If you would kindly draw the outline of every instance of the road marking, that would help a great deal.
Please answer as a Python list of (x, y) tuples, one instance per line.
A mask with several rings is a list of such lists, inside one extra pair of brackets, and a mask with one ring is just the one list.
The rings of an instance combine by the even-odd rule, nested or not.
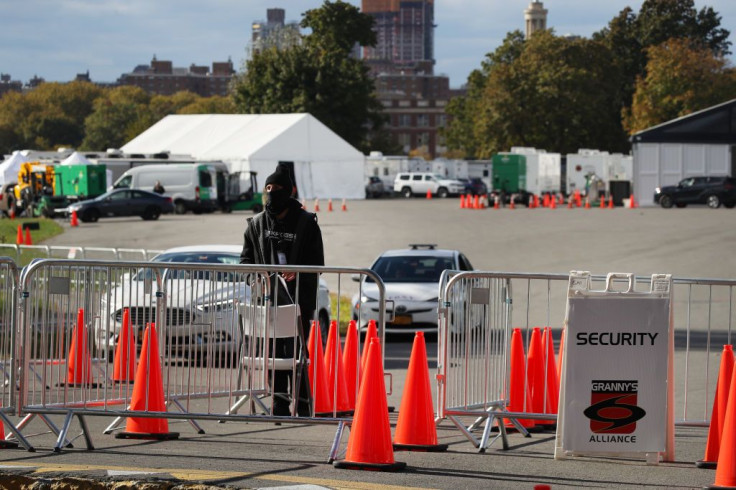
[[(215, 481), (223, 479), (250, 479), (292, 483), (304, 485), (313, 485), (337, 489), (376, 490), (380, 489), (399, 490), (405, 489), (422, 490), (417, 487), (407, 487), (342, 480), (293, 476), (278, 474), (267, 474), (244, 472), (232, 472), (197, 470), (183, 470), (179, 468), (132, 468), (120, 466), (98, 465), (50, 464), (39, 463), (30, 466), (26, 463), (22, 464), (4, 463), (0, 468), (13, 469), (24, 469), (35, 468), (35, 473), (66, 472), (75, 471), (79, 472), (104, 471), (111, 476), (122, 476), (126, 474), (158, 474), (167, 473), (178, 479), (186, 481)], [(118, 475), (113, 475), (114, 471)]]

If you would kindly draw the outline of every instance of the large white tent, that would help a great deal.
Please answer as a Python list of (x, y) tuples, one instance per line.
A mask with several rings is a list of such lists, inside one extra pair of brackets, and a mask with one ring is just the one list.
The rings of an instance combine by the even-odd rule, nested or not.
[(339, 198), (364, 199), (364, 155), (315, 118), (309, 114), (219, 115), (204, 115), (168, 115), (121, 148), (127, 154), (148, 154), (166, 152), (173, 154), (187, 154), (198, 160), (220, 160), (228, 164), (231, 172), (256, 171), (259, 177), (259, 186), (263, 185), (265, 177), (273, 172), (279, 162), (292, 162), (298, 191), (301, 198)]
[(20, 151), (15, 151), (11, 156), (0, 164), (0, 187), (8, 183), (13, 183), (18, 181), (18, 174), (23, 163), (29, 161), (27, 157)]

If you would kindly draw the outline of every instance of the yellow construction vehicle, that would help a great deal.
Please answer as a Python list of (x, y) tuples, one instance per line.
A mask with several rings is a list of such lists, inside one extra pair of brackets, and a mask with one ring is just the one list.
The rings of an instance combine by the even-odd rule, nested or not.
[(21, 166), (18, 176), (18, 183), (14, 186), (15, 205), (18, 212), (26, 211), (27, 216), (40, 216), (43, 212), (43, 206), (39, 206), (39, 204), (54, 195), (55, 177), (54, 165), (43, 165), (38, 162), (25, 162)]

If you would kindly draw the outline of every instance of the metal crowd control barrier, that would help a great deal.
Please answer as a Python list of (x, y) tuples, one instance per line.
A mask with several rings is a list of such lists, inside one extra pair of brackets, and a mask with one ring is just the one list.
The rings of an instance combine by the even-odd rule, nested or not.
[(5, 249), (12, 250), (12, 256), (15, 257), (16, 263), (23, 263), (35, 258), (87, 259), (108, 260), (149, 260), (154, 256), (161, 252), (161, 250), (133, 249), (125, 248), (81, 247), (76, 246), (40, 245), (24, 245), (0, 244), (0, 249)]
[[(509, 412), (510, 364), (510, 342), (513, 328), (520, 328), (523, 335), (525, 352), (529, 353), (530, 341), (534, 327), (551, 326), (555, 353), (559, 352), (559, 342), (565, 315), (568, 274), (534, 274), (472, 271), (459, 273), (446, 271), (440, 284), (437, 383), (437, 421), (447, 418), (481, 451), (488, 446), (492, 425), (496, 422), (505, 449), (507, 444), (503, 418), (514, 423), (519, 419), (556, 420), (556, 415), (551, 413), (533, 413), (525, 399), (522, 407), (513, 407), (514, 412)], [(723, 344), (730, 344), (736, 313), (733, 308), (736, 280), (688, 278), (674, 278), (672, 299), (675, 334), (675, 416), (677, 425), (708, 426), (719, 366), (719, 357)], [(546, 345), (544, 349), (545, 381), (545, 408), (547, 404), (547, 351)], [(651, 277), (636, 277), (636, 284), (648, 284)], [(592, 276), (593, 284), (602, 284), (606, 276)], [(523, 378), (526, 393), (528, 365), (525, 360)], [(483, 433), (479, 440), (473, 432), (483, 426)], [(515, 423), (517, 429), (526, 435), (526, 430)]]
[[(331, 452), (331, 460), (336, 455), (340, 432), (348, 421), (334, 413), (325, 417), (310, 416), (274, 416), (268, 405), (273, 399), (270, 337), (286, 293), (271, 287), (273, 274), (296, 272), (296, 285), (309, 274), (336, 275), (339, 299), (341, 276), (370, 277), (378, 286), (380, 305), (385, 305), (385, 289), (379, 277), (369, 269), (322, 267), (133, 262), (47, 259), (36, 261), (25, 268), (20, 279), (21, 289), (19, 310), (22, 353), (18, 415), (25, 416), (17, 426), (19, 432), (37, 416), (57, 435), (56, 452), (72, 442), (67, 437), (73, 417), (77, 417), (88, 448), (94, 449), (84, 416), (101, 415), (113, 417), (164, 418), (190, 422), (196, 431), (203, 432), (196, 420), (275, 421), (338, 425), (338, 432)], [(132, 340), (127, 350), (138, 352), (148, 323), (156, 324), (164, 398), (167, 411), (129, 409), (137, 386), (145, 392), (145, 407), (149, 407), (148, 377), (143, 390), (139, 380), (116, 371), (113, 360), (120, 345), (126, 308)], [(386, 306), (380, 308), (379, 335), (382, 340)], [(290, 392), (295, 393), (297, 360), (293, 362)], [(52, 421), (50, 415), (65, 415), (64, 423), (60, 430)], [(331, 316), (339, 321), (339, 306), (341, 298)], [(105, 432), (117, 431), (117, 419)], [(294, 338), (309, 334), (295, 331)], [(300, 359), (295, 346), (294, 359)], [(127, 371), (126, 364), (117, 371)]]

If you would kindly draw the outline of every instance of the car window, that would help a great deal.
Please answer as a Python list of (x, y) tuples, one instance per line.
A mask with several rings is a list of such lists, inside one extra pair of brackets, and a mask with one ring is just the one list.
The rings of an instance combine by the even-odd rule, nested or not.
[(460, 270), (466, 271), (470, 271), (474, 269), (473, 268), (471, 264), (467, 258), (462, 254), (459, 254), (458, 260), (459, 259)]
[(708, 178), (702, 177), (698, 177), (693, 179), (694, 181), (694, 185), (703, 185), (706, 183), (707, 179)]
[(116, 183), (115, 182), (114, 188), (129, 188), (131, 185), (132, 180), (132, 176), (128, 175), (123, 177)]
[(208, 171), (202, 170), (203, 171), (199, 171), (199, 185), (203, 187), (212, 187), (213, 185), (212, 177), (210, 173)]
[(384, 283), (397, 283), (401, 282), (420, 283), (434, 283), (439, 282), (440, 276), (443, 270), (448, 269), (454, 269), (453, 260), (448, 257), (418, 256), (397, 256), (393, 257), (380, 257), (371, 268), (381, 277)]
[[(165, 263), (172, 262), (195, 263), (224, 264), (232, 265), (239, 264), (239, 255), (233, 253), (221, 252), (184, 252), (178, 253), (161, 254), (153, 258), (151, 262), (160, 262)], [(191, 274), (187, 271), (174, 269), (166, 274), (167, 278), (190, 278)], [(232, 281), (237, 279), (232, 273), (222, 273), (218, 272), (213, 279), (216, 281)], [(133, 279), (137, 280), (152, 279), (152, 274), (150, 269), (144, 269), (135, 274)], [(198, 271), (196, 279), (207, 280), (211, 279), (210, 271)]]
[(152, 197), (151, 195), (138, 191), (133, 191), (132, 196), (135, 199), (143, 199)]
[(688, 179), (684, 179), (678, 184), (682, 187), (689, 187), (693, 185), (694, 178), (688, 178)]
[(109, 199), (114, 200), (119, 200), (130, 199), (130, 195), (131, 195), (130, 191), (121, 191), (123, 192), (118, 192), (112, 193), (109, 195)]
[(410, 175), (400, 175), (399, 178), (401, 180), (409, 180)]
[(422, 176), (420, 175), (414, 175), (413, 177), (412, 175), (412, 180), (417, 181), (418, 181), (422, 180)]

